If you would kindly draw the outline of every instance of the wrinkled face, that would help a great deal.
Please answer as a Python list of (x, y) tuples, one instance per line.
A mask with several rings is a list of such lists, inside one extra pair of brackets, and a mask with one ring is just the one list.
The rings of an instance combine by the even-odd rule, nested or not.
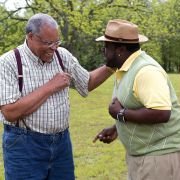
[(30, 32), (27, 36), (27, 39), (28, 45), (32, 52), (43, 61), (46, 62), (50, 62), (52, 59), (54, 53), (57, 48), (60, 44), (59, 32), (58, 29), (50, 26), (43, 26), (38, 34)]

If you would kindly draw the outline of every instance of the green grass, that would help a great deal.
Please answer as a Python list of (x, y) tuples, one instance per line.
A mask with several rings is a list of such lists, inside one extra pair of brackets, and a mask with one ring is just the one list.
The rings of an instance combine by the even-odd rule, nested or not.
[[(75, 165), (75, 172), (77, 180), (125, 180), (126, 178), (125, 152), (121, 144), (118, 140), (115, 141), (111, 144), (104, 144), (100, 142), (92, 143), (93, 139), (98, 132), (104, 128), (114, 123), (114, 121), (108, 114), (107, 108), (110, 101), (112, 92), (113, 82), (112, 78), (111, 78), (105, 82), (105, 83), (89, 94), (88, 98), (82, 98), (76, 91), (72, 90), (70, 91), (71, 111), (70, 129), (73, 146), (74, 157)], [(180, 74), (169, 74), (170, 77), (176, 90), (177, 94), (180, 100), (180, 84), (179, 82), (180, 78)], [(0, 180), (3, 180), (3, 168), (2, 153), (2, 149), (0, 149)], [(2, 134), (2, 125), (0, 125), (0, 137)]]
[(94, 145), (92, 142), (93, 139), (98, 132), (104, 128), (114, 123), (114, 119), (113, 121), (108, 114), (107, 107), (111, 99), (113, 83), (112, 79), (109, 79), (106, 83), (89, 94), (88, 98), (81, 98), (75, 91), (71, 91), (71, 109), (72, 107), (71, 116), (71, 126), (70, 126), (74, 150), (75, 170), (76, 175), (77, 179), (81, 180), (90, 179), (107, 180), (126, 179), (123, 178), (126, 171), (125, 161), (124, 158), (125, 154), (124, 150), (119, 141), (116, 141), (108, 145), (97, 141)]

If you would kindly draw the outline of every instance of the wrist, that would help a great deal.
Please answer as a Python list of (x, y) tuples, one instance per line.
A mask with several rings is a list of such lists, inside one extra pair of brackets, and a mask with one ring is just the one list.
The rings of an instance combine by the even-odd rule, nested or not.
[(108, 71), (108, 72), (113, 73), (116, 71), (116, 68), (112, 68), (106, 65), (105, 66)]
[(126, 123), (125, 114), (125, 113), (127, 109), (125, 108), (124, 108), (120, 109), (121, 110), (117, 113), (116, 120), (117, 120), (122, 123)]

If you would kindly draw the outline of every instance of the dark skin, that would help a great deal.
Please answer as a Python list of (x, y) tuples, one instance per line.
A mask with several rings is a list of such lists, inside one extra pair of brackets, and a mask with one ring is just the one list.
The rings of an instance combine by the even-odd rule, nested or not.
[[(139, 109), (126, 109), (125, 112), (125, 119), (127, 122), (131, 122), (141, 124), (152, 124), (165, 123), (169, 120), (171, 112), (170, 110), (162, 110), (152, 109), (143, 107)], [(107, 64), (111, 66), (113, 68), (120, 68), (132, 53), (127, 50), (126, 46), (121, 45), (123, 46), (117, 47), (114, 43), (106, 42), (105, 43), (105, 56), (107, 60)], [(104, 129), (98, 133), (95, 137), (93, 141), (94, 142), (99, 139), (101, 141), (105, 143), (110, 143), (116, 139), (117, 137), (117, 130), (115, 125), (112, 126)], [(112, 118), (116, 119), (117, 115), (117, 114), (120, 110), (124, 108), (121, 103), (117, 98), (114, 98), (110, 104), (109, 105), (109, 114), (110, 114)]]
[(124, 46), (121, 46), (117, 48), (114, 44), (115, 43), (105, 42), (105, 47), (104, 54), (106, 58), (106, 64), (110, 67), (116, 69), (121, 67), (125, 61), (125, 60), (132, 54), (127, 51), (126, 50)]
[[(55, 93), (56, 93), (62, 90), (70, 85), (71, 75), (67, 73), (63, 72), (61, 73), (57, 73), (51, 80), (35, 90), (29, 94), (20, 98), (16, 102), (1, 106), (0, 109), (7, 121), (12, 122), (14, 122), (25, 117), (34, 112), (51, 96)], [(55, 44), (50, 47), (49, 47), (41, 41), (52, 42), (56, 42), (60, 40), (58, 28), (50, 25), (46, 25), (41, 27), (41, 31), (37, 34), (31, 32), (27, 34), (27, 42), (28, 46), (34, 54), (38, 57), (45, 63), (50, 63), (52, 59), (54, 53), (58, 46), (58, 45)], [(101, 67), (90, 72), (90, 77), (88, 85), (88, 90), (91, 91), (94, 89), (106, 80), (112, 73), (105, 65)]]

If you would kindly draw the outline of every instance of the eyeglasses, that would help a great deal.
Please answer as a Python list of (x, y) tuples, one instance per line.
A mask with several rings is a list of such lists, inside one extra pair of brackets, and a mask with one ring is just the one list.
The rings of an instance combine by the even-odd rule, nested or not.
[(47, 48), (52, 48), (50, 47), (56, 46), (56, 47), (60, 45), (62, 43), (60, 42), (62, 41), (58, 40), (54, 42), (51, 41), (51, 42), (46, 41), (42, 40), (42, 39), (39, 35), (35, 34), (34, 34), (37, 38), (38, 36), (39, 42), (40, 42), (45, 46), (49, 47)]

